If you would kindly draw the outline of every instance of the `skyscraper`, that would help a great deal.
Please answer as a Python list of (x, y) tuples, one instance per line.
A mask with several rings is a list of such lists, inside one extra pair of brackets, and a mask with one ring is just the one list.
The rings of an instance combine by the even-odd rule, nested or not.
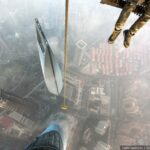
[(36, 138), (25, 150), (64, 150), (63, 146), (62, 133), (61, 129), (58, 125), (53, 123), (54, 124), (50, 124), (42, 133), (43, 134), (41, 134), (37, 137)]

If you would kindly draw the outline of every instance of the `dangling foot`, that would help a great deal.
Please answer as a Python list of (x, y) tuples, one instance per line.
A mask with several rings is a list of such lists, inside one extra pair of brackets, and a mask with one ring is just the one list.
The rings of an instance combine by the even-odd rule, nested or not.
[(117, 38), (121, 31), (122, 30), (119, 30), (115, 29), (109, 38), (108, 41), (109, 44), (113, 44), (116, 39)]
[(131, 39), (134, 34), (130, 33), (130, 31), (129, 30), (125, 30), (124, 33), (124, 47), (127, 48), (130, 46)]

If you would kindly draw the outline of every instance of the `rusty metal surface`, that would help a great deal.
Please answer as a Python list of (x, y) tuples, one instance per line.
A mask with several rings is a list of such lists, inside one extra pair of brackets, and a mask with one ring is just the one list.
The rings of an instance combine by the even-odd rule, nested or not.
[[(101, 0), (100, 3), (108, 5), (119, 8), (123, 9), (124, 5), (128, 3), (128, 1), (127, 0), (123, 1), (125, 0)], [(141, 15), (145, 12), (145, 5), (147, 4), (144, 3), (140, 5), (137, 5), (136, 9), (132, 12), (140, 16)]]
[(105, 4), (116, 7), (121, 8), (119, 5), (119, 4), (118, 0), (101, 0), (101, 2), (99, 3)]

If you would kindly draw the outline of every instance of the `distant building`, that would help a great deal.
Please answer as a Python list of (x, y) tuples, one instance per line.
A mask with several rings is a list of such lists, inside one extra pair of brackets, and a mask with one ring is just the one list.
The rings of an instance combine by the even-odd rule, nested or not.
[(1, 130), (6, 130), (13, 126), (13, 122), (14, 123), (12, 119), (11, 118), (7, 116), (4, 116), (0, 118), (0, 130), (3, 131)]
[(110, 150), (111, 148), (111, 146), (101, 141), (99, 141), (94, 148), (94, 150)]
[(143, 50), (138, 48), (132, 49), (134, 48), (130, 48), (125, 51), (119, 52), (121, 51), (113, 51), (112, 46), (109, 45), (105, 43), (100, 43), (100, 45), (95, 47), (93, 47), (87, 51), (86, 52), (83, 57), (82, 55), (83, 60), (79, 62), (85, 62), (84, 58), (85, 59), (88, 55), (88, 62), (83, 65), (81, 72), (87, 74), (93, 74), (93, 75), (98, 73), (104, 76), (130, 76), (149, 68), (150, 61), (150, 57), (149, 53), (150, 53), (148, 50)]
[(10, 113), (9, 116), (9, 117), (13, 119), (17, 122), (28, 128), (32, 130), (35, 128), (36, 124), (35, 122), (34, 122), (30, 119), (14, 111)]
[[(37, 118), (38, 105), (33, 101), (26, 100), (14, 95), (14, 94), (9, 93), (4, 91), (5, 90), (1, 90), (1, 93), (0, 98), (1, 96), (0, 103), (0, 108), (3, 108), (5, 111), (5, 113), (1, 113), (0, 119), (2, 119), (6, 124), (6, 120), (9, 124), (9, 121), (14, 122), (13, 125), (13, 127), (15, 123), (16, 124), (15, 129), (16, 127), (18, 131), (16, 132), (21, 132), (19, 131), (23, 130), (18, 128), (24, 128), (25, 130), (29, 130), (30, 132), (34, 132), (34, 131), (37, 127), (37, 123), (39, 120)], [(7, 114), (7, 117), (4, 116)], [(18, 126), (20, 127), (17, 127)]]
[(0, 134), (2, 134), (2, 136), (5, 135), (7, 135), (11, 137), (16, 137), (23, 138), (28, 136), (31, 135), (31, 132), (26, 128), (17, 123), (15, 120), (12, 120), (14, 119), (8, 116), (3, 116), (1, 117), (0, 118), (0, 132), (1, 130)]
[(75, 67), (79, 67), (82, 63), (82, 59), (85, 52), (84, 48), (85, 46), (84, 45), (86, 44), (81, 41), (78, 41), (76, 44), (77, 47), (74, 51), (73, 64)]
[[(84, 88), (82, 88), (84, 84), (84, 81), (80, 80), (74, 75), (68, 73), (67, 75), (66, 82), (67, 82), (66, 89), (66, 95), (67, 99), (71, 101), (75, 104), (77, 105), (81, 102), (82, 96), (82, 89)], [(62, 97), (64, 94), (64, 87), (61, 93)]]
[(33, 121), (36, 117), (36, 113), (38, 108), (38, 104), (33, 101), (28, 101), (30, 100), (23, 99), (11, 93), (7, 92), (3, 90), (1, 90), (0, 95), (0, 107), (10, 111), (14, 111), (28, 118), (31, 118)]

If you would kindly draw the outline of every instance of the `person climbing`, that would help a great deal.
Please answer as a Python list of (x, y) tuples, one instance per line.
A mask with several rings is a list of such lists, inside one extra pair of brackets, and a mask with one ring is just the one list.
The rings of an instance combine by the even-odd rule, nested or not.
[(139, 29), (140, 29), (149, 21), (150, 17), (150, 0), (132, 0), (129, 2), (127, 2), (123, 8), (123, 9), (115, 25), (115, 28), (113, 32), (110, 36), (108, 40), (109, 45), (110, 44), (113, 44), (116, 39), (120, 33), (124, 25), (131, 13), (131, 12), (135, 10), (137, 5), (141, 5), (141, 4), (145, 3), (145, 10), (144, 12), (130, 28), (130, 29), (124, 31), (124, 45), (127, 49), (130, 45), (130, 43), (132, 38), (136, 33)]

